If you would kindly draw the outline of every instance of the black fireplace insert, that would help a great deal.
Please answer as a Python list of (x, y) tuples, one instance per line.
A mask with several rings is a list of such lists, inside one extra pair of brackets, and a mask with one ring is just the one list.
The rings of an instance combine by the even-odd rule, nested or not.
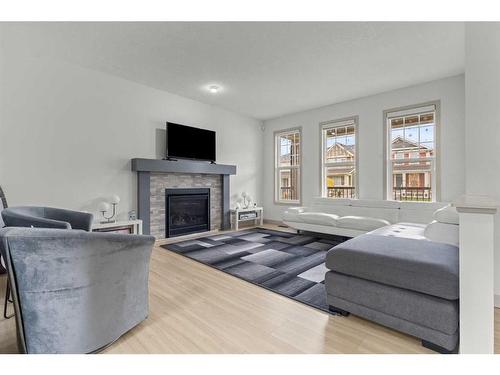
[(173, 189), (165, 189), (165, 222), (166, 220), (165, 234), (166, 238), (199, 232), (210, 231), (210, 188), (175, 188)]

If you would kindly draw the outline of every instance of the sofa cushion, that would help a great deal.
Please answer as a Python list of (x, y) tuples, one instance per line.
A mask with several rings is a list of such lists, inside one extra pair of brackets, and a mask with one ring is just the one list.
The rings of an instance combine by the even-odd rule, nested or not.
[(327, 253), (326, 262), (326, 267), (337, 272), (389, 285), (407, 289), (451, 300), (458, 299), (459, 295), (459, 286), (458, 247), (430, 241), (369, 234), (364, 234), (342, 243), (336, 246)]
[(415, 223), (397, 223), (392, 225), (382, 227), (370, 232), (370, 234), (374, 234), (382, 236), (387, 236), (405, 238), (410, 238), (414, 239), (425, 240), (426, 238), (424, 235), (425, 229), (427, 225), (423, 224)]
[(370, 231), (391, 224), (388, 220), (371, 217), (361, 216), (344, 216), (337, 219), (337, 227), (359, 230), (364, 231)]
[(424, 232), (424, 236), (429, 240), (441, 243), (446, 243), (455, 246), (459, 247), (459, 225), (453, 224), (442, 223), (437, 221), (433, 221), (427, 225)]
[(282, 218), (283, 216), (283, 221), (287, 221), (296, 222), (300, 221), (299, 217), (298, 216), (299, 214), (306, 211), (306, 207), (293, 207), (289, 208), (283, 213)]
[(439, 222), (442, 223), (453, 224), (458, 225), (459, 223), (459, 215), (455, 207), (449, 205), (435, 211), (433, 215), (434, 219)]
[(431, 202), (423, 202), (402, 201), (400, 204), (400, 208), (399, 213), (398, 222), (407, 222), (416, 223), (427, 224), (434, 219), (433, 215), (436, 210), (446, 206), (446, 203)]
[[(343, 205), (325, 204), (321, 206), (315, 205), (305, 211), (314, 212), (322, 212), (337, 215), (341, 217), (346, 216), (358, 216), (384, 219), (391, 223), (395, 223), (399, 221), (398, 218), (400, 210), (395, 208), (379, 207), (369, 207), (365, 205)], [(432, 210), (429, 216), (429, 218), (424, 222), (427, 223), (432, 219)], [(329, 200), (336, 201), (336, 199), (331, 199)]]
[(334, 214), (330, 214), (319, 212), (305, 212), (298, 214), (299, 221), (310, 224), (324, 225), (329, 226), (336, 226), (337, 220), (339, 216)]
[(318, 197), (314, 197), (312, 201), (312, 206), (316, 207), (327, 206), (351, 206), (352, 204), (353, 199), (345, 198), (336, 198)]

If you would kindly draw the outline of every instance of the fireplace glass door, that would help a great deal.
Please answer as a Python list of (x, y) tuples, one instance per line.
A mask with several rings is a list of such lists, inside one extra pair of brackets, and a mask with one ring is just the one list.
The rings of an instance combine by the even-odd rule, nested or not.
[(210, 230), (210, 189), (166, 189), (166, 237), (170, 237), (187, 234), (206, 231)]

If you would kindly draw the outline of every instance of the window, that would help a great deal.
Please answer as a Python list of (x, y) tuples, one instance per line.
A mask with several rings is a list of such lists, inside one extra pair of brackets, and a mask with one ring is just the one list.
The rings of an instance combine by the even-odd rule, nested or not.
[(387, 188), (387, 199), (402, 201), (436, 201), (436, 165), (437, 103), (403, 110), (397, 110), (386, 112), (387, 136)]
[(342, 120), (329, 122), (320, 124), (321, 128), (322, 156), (322, 196), (332, 198), (353, 198), (357, 196), (356, 188), (357, 182), (357, 170), (356, 166), (357, 158), (356, 138), (357, 118), (351, 118)]
[(301, 155), (301, 129), (296, 129), (288, 130), (275, 133), (275, 189), (275, 200), (279, 203), (300, 203), (300, 193)]

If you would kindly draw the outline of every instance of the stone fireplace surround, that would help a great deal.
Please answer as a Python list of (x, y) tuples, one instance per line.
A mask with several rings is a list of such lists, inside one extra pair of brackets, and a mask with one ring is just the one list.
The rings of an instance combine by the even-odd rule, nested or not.
[(150, 187), (150, 234), (159, 239), (165, 238), (166, 227), (165, 196), (165, 189), (170, 189), (175, 188), (179, 189), (186, 188), (210, 188), (210, 230), (221, 229), (222, 225), (222, 186), (221, 177), (217, 175), (204, 174), (174, 173), (152, 173)]
[(211, 214), (211, 229), (230, 229), (229, 206), (229, 176), (236, 174), (236, 166), (230, 165), (211, 164), (207, 162), (184, 160), (173, 160), (141, 159), (132, 159), (132, 171), (137, 172), (137, 190), (138, 218), (143, 220), (143, 233), (153, 235), (158, 239), (165, 239), (165, 188), (186, 188), (205, 187), (210, 188)]

